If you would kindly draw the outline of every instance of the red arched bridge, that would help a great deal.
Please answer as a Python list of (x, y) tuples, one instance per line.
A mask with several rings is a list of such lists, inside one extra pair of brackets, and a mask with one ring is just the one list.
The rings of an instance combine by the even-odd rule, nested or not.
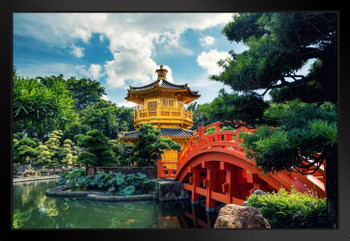
[[(220, 130), (221, 122), (216, 122), (205, 127), (199, 126), (198, 131), (178, 154), (177, 168), (167, 168), (168, 163), (164, 161), (158, 160), (158, 178), (172, 178), (183, 183), (185, 189), (191, 192), (192, 203), (198, 203), (200, 195), (206, 197), (206, 205), (207, 211), (211, 211), (215, 210), (215, 200), (226, 204), (231, 203), (242, 205), (245, 200), (254, 190), (258, 189), (269, 192), (283, 188), (290, 190), (294, 188), (301, 192), (307, 192), (311, 191), (322, 197), (326, 197), (325, 184), (325, 166), (321, 165), (317, 172), (308, 175), (304, 175), (299, 172), (289, 172), (285, 171), (277, 174), (263, 174), (262, 170), (255, 166), (254, 160), (248, 160), (244, 151), (240, 144), (243, 141), (237, 136), (240, 131), (254, 131), (243, 126), (235, 130)], [(215, 126), (215, 133), (205, 134), (206, 129)]]

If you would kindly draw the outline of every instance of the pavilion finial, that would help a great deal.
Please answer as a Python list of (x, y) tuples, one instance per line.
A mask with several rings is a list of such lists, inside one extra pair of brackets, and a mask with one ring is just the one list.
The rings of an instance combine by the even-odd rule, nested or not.
[(160, 69), (156, 69), (156, 71), (155, 71), (158, 75), (157, 80), (164, 79), (166, 80), (166, 75), (168, 71), (168, 70), (163, 68), (163, 65), (160, 65)]

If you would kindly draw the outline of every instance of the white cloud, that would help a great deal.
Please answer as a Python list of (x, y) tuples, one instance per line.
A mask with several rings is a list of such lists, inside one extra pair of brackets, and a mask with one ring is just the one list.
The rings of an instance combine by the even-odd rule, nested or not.
[(201, 45), (202, 46), (206, 46), (214, 44), (215, 40), (216, 39), (211, 36), (205, 36), (207, 37), (200, 38), (199, 41)]
[(102, 34), (100, 34), (99, 37), (100, 42), (103, 42), (104, 40), (104, 35)]
[(217, 51), (217, 49), (213, 49), (215, 50), (211, 50), (208, 52), (203, 51), (197, 58), (197, 61), (198, 65), (205, 69), (209, 75), (216, 75), (220, 74), (223, 70), (224, 69), (217, 64), (218, 60), (223, 60), (231, 57), (232, 56), (228, 53), (223, 51)]
[[(163, 68), (167, 70), (168, 71), (166, 75), (167, 81), (174, 83), (172, 72), (172, 70), (169, 66), (165, 65), (163, 65)], [(155, 71), (156, 70), (155, 68), (153, 75), (152, 76), (152, 80), (156, 80), (158, 76), (156, 72)], [(157, 68), (158, 70), (160, 66), (157, 66)]]
[(73, 36), (75, 38), (79, 38), (83, 40), (83, 42), (88, 43), (89, 40), (91, 36), (91, 32), (88, 30), (80, 28), (76, 28), (74, 32), (70, 35)]
[(122, 102), (121, 102), (117, 104), (118, 107), (122, 107), (122, 106), (130, 108), (138, 106), (137, 105), (137, 104), (133, 102), (129, 102), (126, 101)]
[[(155, 44), (163, 44), (164, 48), (178, 53), (190, 55), (194, 52), (181, 44), (181, 36), (187, 29), (202, 30), (216, 26), (225, 24), (232, 20), (232, 13), (226, 13), (118, 13), (14, 13), (14, 34), (22, 36), (28, 36), (57, 47), (64, 48), (71, 47), (70, 53), (80, 58), (84, 56), (84, 49), (73, 44), (78, 40), (88, 43), (93, 34), (99, 34), (100, 41), (108, 40), (110, 44), (109, 49), (113, 55), (114, 59), (105, 62), (104, 66), (107, 77), (107, 84), (112, 88), (119, 88), (124, 87), (128, 84), (139, 85), (149, 82), (153, 75), (155, 70), (161, 63), (156, 63), (153, 58), (155, 49)], [(90, 65), (90, 75), (97, 76), (102, 70), (92, 69)], [(169, 82), (173, 79), (169, 70), (168, 76)], [(206, 42), (210, 44), (211, 39), (209, 37)]]
[(98, 79), (106, 73), (102, 72), (102, 66), (97, 64), (90, 64), (90, 66), (82, 65), (77, 65), (74, 67), (77, 71), (79, 74), (79, 76), (87, 77), (96, 80)]
[(79, 58), (83, 57), (84, 55), (84, 48), (76, 46), (73, 44), (72, 43), (71, 48), (70, 54), (71, 54)]
[(129, 50), (118, 53), (114, 53), (114, 60), (108, 61), (106, 62), (105, 66), (107, 77), (107, 84), (111, 87), (126, 87), (126, 80), (130, 84), (134, 85), (145, 84), (151, 81), (152, 72), (153, 73), (157, 67), (157, 64), (151, 59), (150, 55), (151, 55), (150, 51), (144, 50), (138, 51), (133, 49), (129, 49)]
[(110, 100), (108, 96), (103, 94), (102, 93), (102, 97), (101, 98), (107, 101), (109, 101)]
[(91, 75), (93, 79), (97, 79), (102, 75), (101, 72), (102, 67), (100, 65), (96, 64), (91, 64), (89, 68), (89, 70), (88, 70)]

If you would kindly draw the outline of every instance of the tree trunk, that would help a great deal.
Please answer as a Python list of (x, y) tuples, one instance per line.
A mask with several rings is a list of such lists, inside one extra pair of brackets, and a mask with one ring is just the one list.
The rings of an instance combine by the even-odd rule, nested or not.
[(40, 141), (42, 144), (45, 136), (45, 134), (44, 133), (39, 133), (38, 132), (37, 137)]
[(325, 59), (323, 65), (326, 66), (321, 74), (324, 76), (321, 78), (323, 87), (325, 91), (324, 93), (325, 95), (325, 100), (328, 101), (335, 103), (338, 103), (338, 64), (337, 53), (337, 49), (331, 49), (325, 53), (329, 57)]
[(326, 161), (326, 183), (327, 201), (327, 205), (328, 217), (330, 222), (331, 228), (337, 228), (337, 222), (338, 218), (337, 211), (338, 198), (337, 181), (337, 147), (336, 145), (334, 154), (329, 157)]

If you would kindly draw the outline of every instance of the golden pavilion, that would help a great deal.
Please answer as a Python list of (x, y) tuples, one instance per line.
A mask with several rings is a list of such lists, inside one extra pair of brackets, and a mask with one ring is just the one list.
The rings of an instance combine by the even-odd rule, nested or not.
[[(185, 144), (190, 140), (194, 133), (189, 130), (193, 125), (192, 110), (186, 111), (184, 105), (189, 103), (199, 98), (200, 96), (197, 91), (191, 91), (187, 84), (179, 85), (169, 82), (166, 77), (167, 71), (161, 64), (159, 69), (155, 70), (158, 75), (157, 80), (149, 84), (143, 86), (137, 87), (130, 86), (126, 97), (124, 98), (128, 101), (131, 101), (138, 104), (134, 112), (134, 126), (136, 130), (131, 132), (123, 132), (120, 137), (120, 141), (123, 143), (136, 143), (138, 138), (139, 131), (138, 129), (142, 124), (149, 123), (160, 131), (161, 136), (171, 138), (172, 140), (180, 145), (181, 149), (183, 149)], [(162, 154), (162, 160), (168, 163), (177, 163), (177, 150), (164, 150), (164, 154)]]

